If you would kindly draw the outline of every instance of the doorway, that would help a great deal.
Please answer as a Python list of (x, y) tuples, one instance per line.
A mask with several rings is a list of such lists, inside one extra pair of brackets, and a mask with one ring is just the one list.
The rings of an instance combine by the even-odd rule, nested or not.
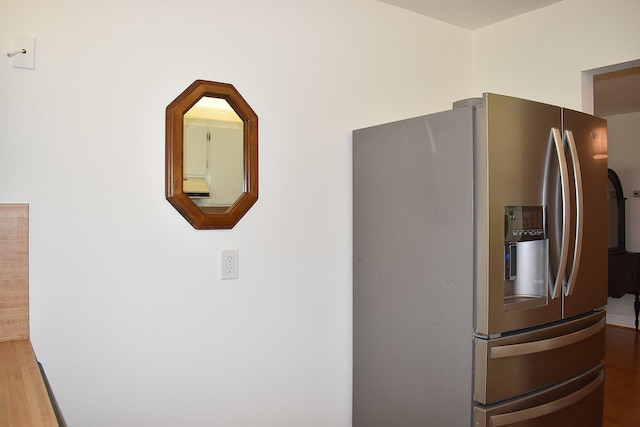
[[(640, 252), (640, 197), (634, 197), (634, 191), (640, 190), (640, 60), (587, 71), (583, 73), (583, 89), (587, 82), (586, 92), (588, 95), (590, 82), (592, 93), (592, 110), (595, 115), (607, 119), (608, 125), (608, 160), (609, 168), (614, 170), (620, 178), (626, 202), (626, 250), (632, 252)], [(620, 298), (609, 298), (607, 308), (607, 323), (631, 328), (635, 328), (634, 295), (628, 294)]]

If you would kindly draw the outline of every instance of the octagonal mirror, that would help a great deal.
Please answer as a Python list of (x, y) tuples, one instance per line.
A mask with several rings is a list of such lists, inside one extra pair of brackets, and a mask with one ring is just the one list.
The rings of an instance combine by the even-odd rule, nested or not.
[(258, 127), (257, 115), (236, 89), (231, 84), (197, 80), (168, 105), (166, 111), (166, 198), (195, 229), (232, 229), (258, 199), (258, 167), (257, 163)]

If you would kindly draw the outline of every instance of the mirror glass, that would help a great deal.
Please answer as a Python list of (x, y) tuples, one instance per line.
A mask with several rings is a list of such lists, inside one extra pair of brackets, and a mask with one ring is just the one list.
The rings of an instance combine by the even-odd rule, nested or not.
[(184, 114), (183, 191), (199, 207), (228, 207), (234, 204), (244, 191), (244, 160), (243, 145), (244, 123), (226, 100), (212, 97), (203, 97)]
[(185, 219), (196, 229), (232, 229), (258, 199), (258, 116), (232, 84), (197, 80), (166, 107), (166, 198)]

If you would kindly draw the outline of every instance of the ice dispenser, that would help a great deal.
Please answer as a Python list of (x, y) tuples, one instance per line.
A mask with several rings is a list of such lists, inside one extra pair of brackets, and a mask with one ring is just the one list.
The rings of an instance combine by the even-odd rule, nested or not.
[(547, 210), (545, 206), (505, 206), (505, 310), (511, 310), (537, 306), (546, 303), (548, 292), (548, 245)]

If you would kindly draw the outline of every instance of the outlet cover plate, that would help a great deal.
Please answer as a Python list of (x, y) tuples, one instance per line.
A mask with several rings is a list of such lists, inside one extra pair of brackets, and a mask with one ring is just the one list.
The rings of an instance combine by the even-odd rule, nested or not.
[(221, 278), (222, 280), (233, 279), (238, 279), (238, 249), (222, 249), (221, 252), (220, 264)]

